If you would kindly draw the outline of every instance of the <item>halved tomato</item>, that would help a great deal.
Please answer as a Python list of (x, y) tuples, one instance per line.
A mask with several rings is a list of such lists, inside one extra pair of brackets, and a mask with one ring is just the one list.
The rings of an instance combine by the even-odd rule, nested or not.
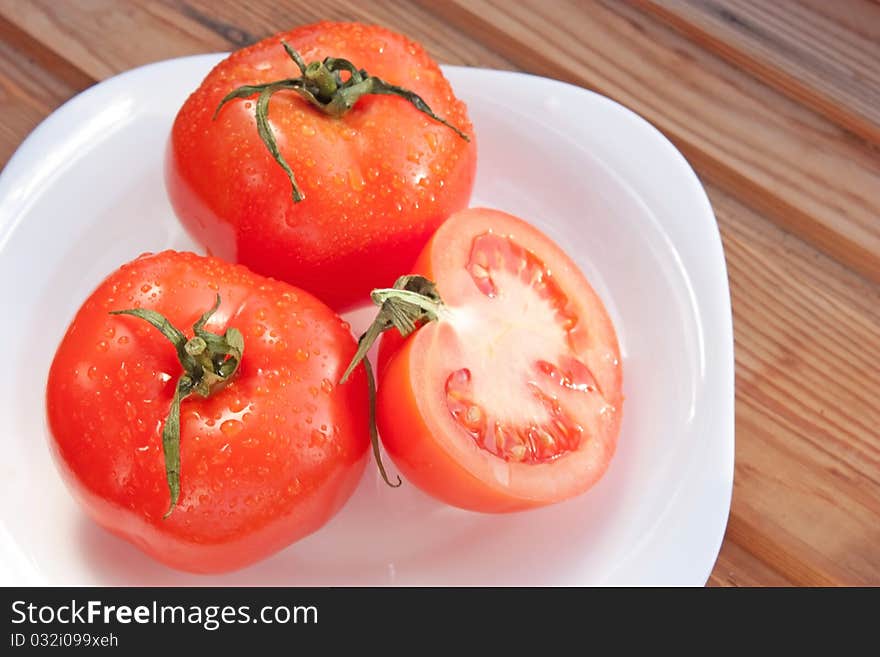
[[(455, 506), (483, 512), (507, 512), (549, 504), (583, 493), (603, 475), (615, 450), (622, 414), (622, 369), (617, 337), (603, 303), (573, 261), (555, 243), (531, 225), (506, 213), (487, 209), (469, 209), (453, 215), (439, 228), (418, 259), (414, 271), (435, 284), (440, 301), (432, 307), (429, 294), (421, 305), (428, 309), (427, 322), (403, 339), (398, 331), (385, 332), (380, 349), (377, 422), (384, 447), (404, 476), (427, 493)], [(373, 300), (399, 299), (404, 311), (415, 297), (378, 290)]]

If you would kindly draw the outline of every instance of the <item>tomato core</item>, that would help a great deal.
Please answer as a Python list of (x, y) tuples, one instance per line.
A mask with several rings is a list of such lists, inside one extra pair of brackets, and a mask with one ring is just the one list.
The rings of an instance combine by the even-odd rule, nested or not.
[(466, 267), (477, 291), (466, 315), (453, 320), (465, 361), (474, 365), (452, 371), (445, 383), (446, 407), (456, 423), (481, 448), (504, 460), (531, 464), (546, 463), (577, 449), (589, 437), (573, 411), (584, 403), (591, 405), (605, 400), (592, 372), (576, 355), (584, 338), (578, 330), (579, 318), (547, 265), (535, 254), (516, 242), (514, 237), (488, 231), (474, 238)]

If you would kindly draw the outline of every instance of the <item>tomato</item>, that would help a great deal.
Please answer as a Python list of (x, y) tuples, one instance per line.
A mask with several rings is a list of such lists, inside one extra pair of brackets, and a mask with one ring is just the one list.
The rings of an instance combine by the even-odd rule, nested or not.
[[(549, 504), (583, 493), (604, 474), (614, 453), (622, 415), (622, 368), (616, 333), (603, 303), (571, 259), (545, 235), (520, 219), (492, 209), (470, 209), (456, 214), (440, 227), (417, 260), (414, 271), (435, 283), (440, 302), (429, 321), (403, 339), (396, 330), (384, 334), (380, 347), (377, 419), (382, 443), (405, 478), (440, 500), (470, 510), (502, 513)], [(396, 291), (378, 290), (373, 299), (394, 298)]]
[[(363, 471), (369, 443), (367, 389), (362, 367), (345, 386), (335, 385), (356, 347), (349, 328), (332, 310), (306, 292), (212, 258), (168, 251), (138, 258), (110, 275), (80, 308), (57, 350), (48, 378), (47, 411), (56, 461), (76, 498), (95, 521), (170, 566), (193, 572), (221, 572), (257, 561), (323, 526), (352, 494)], [(244, 349), (231, 348), (204, 366), (220, 372), (202, 398), (197, 384), (179, 407), (179, 463), (174, 477), (173, 453), (163, 442), (177, 425), (169, 415), (184, 369), (175, 346), (144, 318), (109, 312), (135, 308), (155, 310), (191, 337), (191, 327), (217, 300), (221, 303), (201, 330), (209, 353), (218, 344), (235, 343), (236, 328)], [(195, 338), (187, 340), (184, 355), (197, 352)], [(178, 480), (179, 498), (174, 502), (173, 480)]]
[[(440, 69), (419, 44), (383, 28), (352, 23), (323, 22), (273, 36), (236, 52), (216, 66), (183, 105), (173, 125), (167, 158), (166, 181), (171, 203), (186, 229), (209, 253), (307, 289), (337, 310), (361, 301), (372, 288), (390, 284), (400, 272), (409, 270), (422, 247), (446, 216), (468, 205), (475, 173), (476, 146), (464, 103), (457, 99)], [(345, 95), (343, 103), (306, 100), (295, 91), (303, 85), (289, 82), (291, 78), (307, 79), (285, 50), (284, 43), (297, 51), (304, 61), (338, 81), (351, 79), (345, 64), (387, 84), (370, 95)], [(303, 198), (297, 202), (292, 196), (292, 183), (261, 137), (257, 117), (260, 95), (253, 87), (287, 78), (288, 87), (276, 89), (266, 98), (269, 131)], [(411, 97), (389, 94), (389, 85), (403, 86), (426, 102), (435, 118), (419, 110)], [(328, 66), (342, 67), (332, 73), (316, 64), (327, 57), (335, 58)], [(214, 116), (225, 97), (243, 86), (251, 86), (242, 95), (228, 99)]]

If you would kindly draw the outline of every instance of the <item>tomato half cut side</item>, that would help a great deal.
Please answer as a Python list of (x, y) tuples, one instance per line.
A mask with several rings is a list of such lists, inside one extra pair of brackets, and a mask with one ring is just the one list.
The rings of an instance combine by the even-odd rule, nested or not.
[(435, 283), (443, 304), (437, 319), (424, 325), (404, 339), (395, 330), (385, 334), (380, 350), (377, 422), (384, 447), (405, 478), (430, 494), (455, 506), (482, 512), (507, 512), (545, 505), (578, 495), (592, 486), (605, 472), (615, 450), (622, 414), (622, 368), (616, 332), (601, 300), (576, 265), (561, 248), (535, 228), (510, 214), (488, 209), (469, 209), (453, 215), (433, 236), (416, 263), (415, 271)]

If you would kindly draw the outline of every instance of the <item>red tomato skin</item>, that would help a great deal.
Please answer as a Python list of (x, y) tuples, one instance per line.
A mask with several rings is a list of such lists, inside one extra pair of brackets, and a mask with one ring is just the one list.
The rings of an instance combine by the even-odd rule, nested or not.
[[(566, 454), (557, 463), (537, 466), (512, 465), (514, 476), (519, 468), (540, 468), (547, 473), (544, 489), (500, 486), (488, 476), (477, 476), (473, 467), (466, 466), (474, 460), (488, 462), (490, 470), (502, 462), (469, 443), (447, 420), (438, 421), (437, 406), (431, 404), (431, 397), (441, 397), (441, 391), (433, 389), (429, 374), (431, 360), (446, 356), (441, 349), (432, 353), (430, 348), (448, 341), (455, 329), (441, 321), (428, 324), (405, 338), (393, 329), (383, 334), (379, 345), (376, 370), (379, 383), (377, 401), (377, 421), (383, 446), (400, 472), (407, 480), (438, 500), (468, 510), (487, 513), (502, 513), (532, 509), (573, 497), (587, 490), (603, 475), (615, 451), (622, 418), (622, 370), (616, 365), (602, 372), (601, 378), (609, 402), (617, 409), (598, 430), (599, 440), (591, 440), (588, 450), (592, 453), (573, 468), (566, 465), (576, 458)], [(451, 284), (450, 267), (456, 267), (451, 242), (469, 240), (477, 233), (490, 229), (501, 234), (516, 234), (526, 246), (538, 248), (554, 256), (556, 274), (573, 284), (571, 289), (579, 289), (582, 299), (573, 301), (583, 310), (587, 306), (596, 335), (601, 335), (620, 364), (619, 347), (613, 326), (599, 298), (571, 260), (543, 234), (520, 219), (499, 211), (480, 208), (471, 208), (455, 214), (434, 234), (417, 259), (412, 271), (434, 281), (442, 298), (456, 304), (466, 297), (461, 288)], [(419, 334), (426, 329), (432, 333), (429, 340)], [(458, 442), (459, 449), (448, 449), (449, 442)]]
[[(53, 454), (66, 483), (83, 508), (98, 524), (173, 568), (200, 573), (226, 572), (256, 562), (320, 528), (339, 510), (358, 484), (367, 461), (368, 415), (366, 381), (361, 370), (344, 386), (335, 385), (356, 348), (348, 325), (314, 296), (286, 284), (256, 275), (242, 267), (188, 253), (167, 252), (139, 257), (110, 275), (80, 308), (57, 350), (47, 382), (47, 413)], [(181, 368), (172, 345), (156, 329), (136, 317), (108, 315), (109, 311), (133, 307), (154, 308), (189, 336), (193, 322), (210, 307), (219, 292), (222, 305), (205, 328), (221, 334), (229, 325), (242, 331), (246, 345), (240, 368), (228, 386), (206, 399), (193, 395), (181, 403), (181, 493), (178, 505), (168, 519), (161, 518), (170, 503), (160, 435)]]
[[(188, 232), (212, 254), (308, 290), (339, 311), (366, 300), (371, 289), (390, 285), (401, 271), (408, 271), (426, 241), (447, 216), (469, 204), (476, 168), (476, 142), (464, 103), (456, 99), (441, 70), (420, 45), (383, 28), (352, 23), (323, 22), (279, 34), (236, 52), (216, 66), (181, 108), (173, 126), (166, 160), (166, 185), (172, 205)], [(234, 88), (299, 74), (280, 45), (282, 39), (297, 49), (307, 62), (330, 56), (347, 58), (373, 75), (416, 91), (439, 115), (469, 134), (470, 143), (396, 96), (364, 96), (342, 119), (329, 118), (292, 92), (279, 92), (270, 99), (269, 114), (282, 154), (289, 163), (306, 198), (298, 204), (292, 201), (289, 181), (257, 135), (254, 99), (230, 101), (213, 121), (212, 117), (222, 98)]]

